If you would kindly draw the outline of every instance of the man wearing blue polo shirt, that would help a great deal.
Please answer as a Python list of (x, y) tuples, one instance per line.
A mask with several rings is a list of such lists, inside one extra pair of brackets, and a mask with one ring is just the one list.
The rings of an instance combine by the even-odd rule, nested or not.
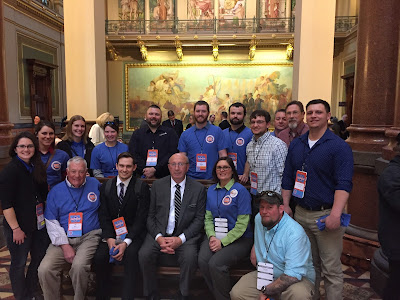
[(247, 159), (246, 152), (246, 148), (247, 144), (252, 140), (253, 134), (251, 130), (244, 125), (244, 119), (246, 115), (246, 107), (241, 103), (237, 102), (232, 104), (229, 108), (229, 114), (231, 126), (223, 131), (225, 138), (229, 146), (227, 150), (228, 150), (228, 156), (231, 157), (236, 167), (239, 176), (243, 175), (244, 169), (245, 164)]
[(45, 215), (46, 226), (51, 243), (38, 269), (39, 280), (46, 300), (60, 299), (60, 287), (61, 281), (60, 272), (66, 263), (71, 264), (70, 275), (74, 291), (74, 300), (84, 299), (86, 294), (91, 263), (99, 242), (101, 231), (97, 212), (100, 204), (99, 197), (99, 190), (100, 184), (98, 180), (92, 177), (86, 177), (87, 169), (86, 161), (81, 157), (76, 156), (67, 161), (67, 179), (52, 188), (48, 195)]
[(207, 121), (209, 113), (209, 106), (207, 102), (200, 100), (195, 103), (194, 110), (195, 125), (183, 132), (179, 140), (178, 150), (188, 156), (190, 165), (187, 175), (196, 179), (212, 179), (212, 170), (218, 158), (221, 157), (227, 156), (226, 148), (228, 147), (222, 131), (219, 127), (209, 124)]
[[(285, 211), (291, 215), (289, 203), (292, 194), (296, 203), (295, 218), (304, 228), (311, 242), (313, 261), (316, 272), (316, 295), (315, 299), (319, 299), (319, 286), (321, 279), (321, 271), (324, 275), (324, 283), (326, 299), (342, 299), (343, 283), (343, 274), (341, 264), (342, 240), (345, 229), (341, 225), (341, 216), (347, 202), (352, 187), (353, 161), (352, 151), (349, 145), (328, 129), (328, 121), (331, 116), (329, 103), (320, 99), (316, 99), (309, 102), (306, 107), (306, 117), (309, 131), (291, 142), (289, 148), (282, 180), (282, 194), (284, 202)], [(318, 227), (316, 221), (322, 217), (326, 217), (322, 221), (325, 225), (325, 229), (321, 231)]]

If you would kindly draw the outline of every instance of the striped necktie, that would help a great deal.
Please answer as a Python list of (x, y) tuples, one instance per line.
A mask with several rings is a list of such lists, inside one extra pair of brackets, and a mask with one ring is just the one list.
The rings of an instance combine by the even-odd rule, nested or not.
[(176, 184), (176, 188), (174, 200), (175, 210), (175, 229), (177, 226), (179, 217), (181, 206), (181, 198), (180, 185), (178, 184)]
[(120, 192), (118, 198), (120, 207), (122, 205), (124, 196), (124, 184), (122, 181), (120, 184)]

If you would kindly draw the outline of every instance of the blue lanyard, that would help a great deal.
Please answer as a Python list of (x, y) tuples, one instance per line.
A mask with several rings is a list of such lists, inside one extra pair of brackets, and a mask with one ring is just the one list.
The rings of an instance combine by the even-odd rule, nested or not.
[(75, 204), (75, 212), (79, 211), (78, 210), (78, 207), (80, 203), (83, 193), (83, 192), (85, 188), (85, 186), (83, 186), (81, 193), (78, 200), (78, 204), (76, 201), (71, 192), (70, 188), (66, 182), (67, 181), (64, 181), (67, 188), (70, 194), (70, 195), (73, 200)]
[(205, 135), (204, 136), (203, 142), (201, 144), (200, 142), (197, 135), (197, 127), (195, 131), (195, 133), (194, 131), (196, 138), (196, 139), (198, 142), (200, 146), (201, 150), (200, 154), (201, 153), (202, 155), (203, 147), (204, 143), (207, 136), (208, 130), (207, 128)]

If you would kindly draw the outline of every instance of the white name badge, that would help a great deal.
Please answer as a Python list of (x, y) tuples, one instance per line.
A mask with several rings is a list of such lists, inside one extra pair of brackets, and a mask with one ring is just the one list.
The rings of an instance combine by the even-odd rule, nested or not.
[(270, 284), (273, 280), (273, 265), (269, 263), (258, 262), (257, 269), (257, 289), (260, 290), (261, 290), (263, 286), (266, 286)]
[(227, 236), (228, 230), (228, 220), (225, 218), (215, 218), (214, 222), (215, 226), (216, 238), (220, 240)]
[(306, 185), (307, 177), (307, 172), (297, 170), (296, 175), (295, 184), (292, 193), (292, 195), (298, 198), (304, 198), (305, 189)]

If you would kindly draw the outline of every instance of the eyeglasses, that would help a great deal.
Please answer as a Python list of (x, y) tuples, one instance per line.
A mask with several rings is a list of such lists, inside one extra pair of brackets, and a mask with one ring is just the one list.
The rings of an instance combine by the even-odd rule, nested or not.
[(260, 125), (266, 122), (265, 120), (260, 120), (256, 121), (250, 121), (251, 126), (252, 125), (256, 124)]
[(221, 170), (225, 171), (229, 169), (231, 169), (231, 167), (229, 166), (218, 166), (217, 165), (216, 170), (222, 171)]
[(182, 167), (188, 163), (184, 163), (180, 162), (178, 163), (169, 163), (170, 166), (174, 167), (179, 166), (177, 167)]
[(32, 144), (28, 144), (30, 145), (17, 145), (16, 148), (23, 149), (33, 149), (34, 147), (34, 145)]

